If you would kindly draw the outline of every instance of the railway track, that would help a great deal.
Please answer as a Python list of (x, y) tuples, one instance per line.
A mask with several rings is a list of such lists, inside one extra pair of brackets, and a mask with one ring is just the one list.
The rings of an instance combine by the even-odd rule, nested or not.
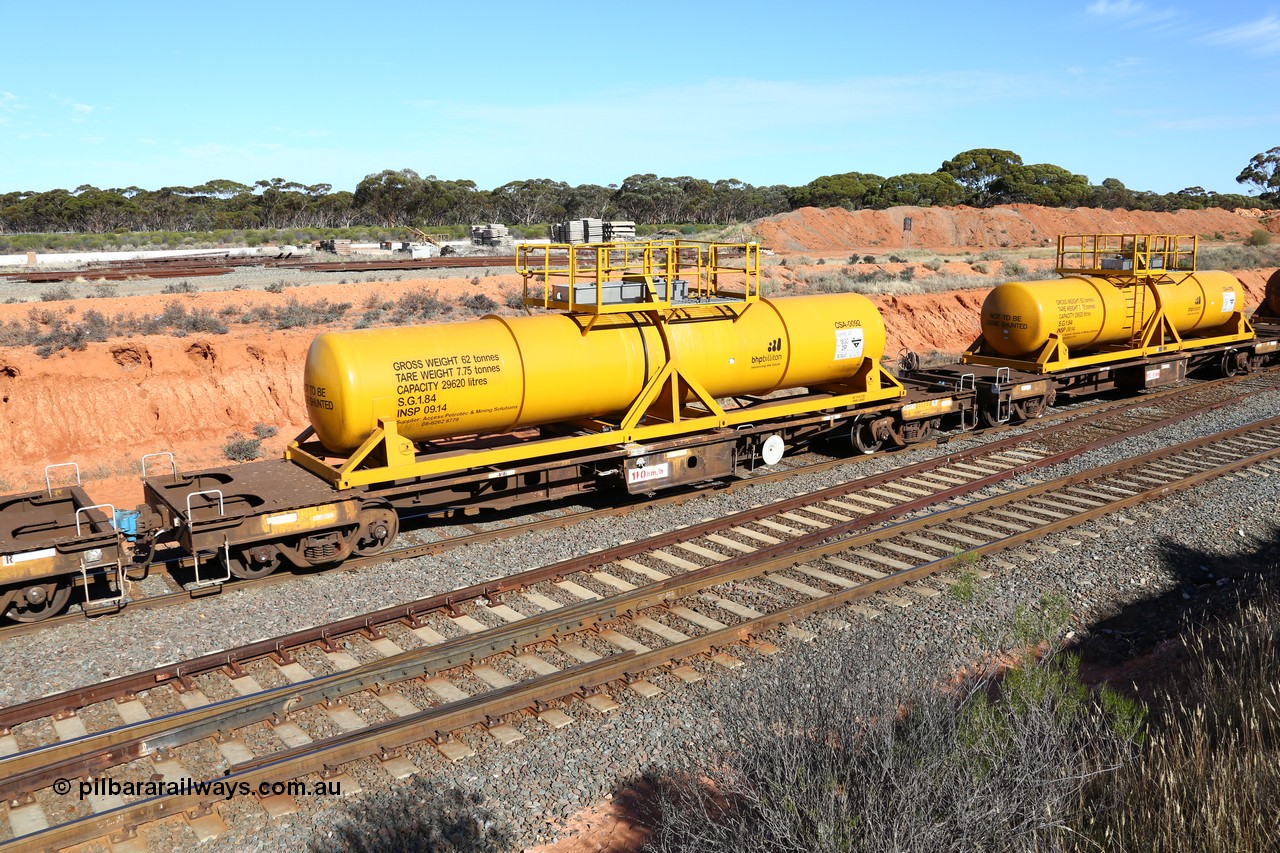
[(263, 266), (272, 268), (314, 271), (384, 271), (444, 268), (515, 267), (516, 256), (452, 256), (423, 259), (395, 259), (368, 261), (312, 262), (293, 257), (186, 256), (178, 258), (167, 258), (122, 262), (111, 262), (96, 266), (72, 270), (27, 270), (0, 274), (0, 278), (15, 282), (48, 283), (82, 279), (92, 281), (120, 281), (138, 278), (200, 277), (226, 274), (241, 266)]
[[(1208, 408), (1228, 405), (1259, 391), (1280, 386), (1280, 369), (1265, 373), (1174, 388), (1139, 398), (1090, 406), (1087, 410), (1060, 411), (1037, 421), (984, 431), (983, 439), (999, 433), (1034, 430), (964, 449), (872, 477), (875, 486), (899, 480), (906, 487), (899, 490), (908, 497), (917, 495), (922, 484), (911, 480), (953, 465), (972, 476), (972, 463), (985, 457), (1028, 444), (1044, 444), (1059, 452), (1080, 452), (1191, 417)], [(727, 492), (829, 470), (860, 458), (827, 458), (807, 463), (814, 453), (782, 460), (782, 465), (746, 479), (619, 504), (554, 514), (541, 514), (484, 529), (462, 524), (463, 533), (436, 534), (434, 530), (410, 532), (400, 538), (411, 541), (415, 533), (433, 536), (430, 540), (403, 545), (378, 556), (348, 560), (343, 566), (344, 571), (365, 571), (390, 562), (435, 555), (470, 545), (554, 529), (632, 511), (635, 507), (683, 503), (713, 491)], [(289, 572), (279, 572), (263, 578), (231, 581), (219, 587), (187, 587), (169, 575), (163, 576), (167, 591), (125, 599), (118, 610), (156, 609), (186, 604), (197, 598), (288, 583), (302, 576)], [(86, 618), (82, 610), (75, 610), (34, 623), (0, 625), (0, 640), (50, 629)], [(831, 490), (834, 497), (865, 480), (851, 480)], [(99, 614), (92, 618), (110, 618), (110, 614)], [(774, 523), (788, 525), (786, 518)], [(791, 502), (802, 507), (803, 499)]]
[[(403, 748), (426, 741), (453, 762), (472, 754), (466, 738), (480, 735), (513, 744), (528, 725), (565, 726), (581, 704), (607, 714), (624, 692), (645, 698), (661, 692), (655, 673), (669, 686), (700, 679), (709, 667), (739, 667), (742, 656), (774, 649), (762, 636), (781, 627), (805, 638), (795, 621), (822, 612), (838, 622), (875, 614), (868, 606), (905, 605), (911, 598), (940, 596), (948, 570), (972, 570), (970, 558), (1024, 545), (1050, 554), (1081, 541), (1060, 535), (1071, 528), (1244, 469), (1280, 474), (1280, 417), (1043, 482), (1010, 483), (1016, 475), (1075, 453), (997, 452), (974, 469), (968, 488), (934, 476), (930, 493), (883, 508), (876, 496), (891, 487), (884, 483), (817, 500), (713, 532), (699, 526), (558, 564), (545, 580), (479, 596), (430, 599), (0, 711), (0, 789), (8, 802), (9, 838), (0, 849), (60, 848), (180, 815), (200, 839), (225, 830), (211, 785), (235, 786), (275, 814), (296, 807), (281, 783), (295, 780), (347, 794), (359, 788), (343, 765), (373, 757), (393, 777), (418, 772)], [(19, 744), (17, 729), (45, 719), (55, 736), (45, 744)], [(154, 792), (139, 796), (119, 792), (148, 780)], [(953, 463), (949, 479), (962, 479), (966, 470)]]

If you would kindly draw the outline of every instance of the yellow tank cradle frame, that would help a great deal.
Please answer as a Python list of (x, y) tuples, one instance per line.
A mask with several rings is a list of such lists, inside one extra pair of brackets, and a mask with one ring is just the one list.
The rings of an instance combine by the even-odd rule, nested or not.
[[(1197, 269), (1198, 235), (1098, 234), (1094, 235), (1063, 235), (1058, 238), (1056, 270), (1062, 276), (1084, 276), (1102, 278), (1125, 292), (1133, 334), (1127, 345), (1106, 345), (1081, 357), (1073, 355), (1057, 333), (1051, 333), (1047, 342), (1028, 359), (1014, 359), (984, 347), (984, 338), (980, 336), (962, 356), (961, 363), (1011, 368), (1030, 373), (1051, 373), (1102, 364), (1126, 358), (1143, 358), (1221, 344), (1248, 341), (1256, 335), (1243, 310), (1234, 311), (1223, 327), (1227, 333), (1184, 341), (1167, 316), (1155, 284), (1178, 284)], [(1155, 310), (1142, 326), (1133, 320), (1144, 315), (1150, 299)]]
[[(398, 433), (396, 419), (377, 418), (377, 427), (361, 446), (335, 466), (308, 426), (287, 448), (285, 457), (341, 489), (487, 469), (503, 474), (509, 465), (631, 444), (637, 454), (645, 452), (637, 443), (849, 409), (905, 397), (904, 385), (868, 357), (848, 381), (809, 389), (809, 394), (767, 400), (725, 410), (696, 378), (682, 370), (673, 354), (667, 326), (670, 321), (742, 315), (760, 300), (760, 244), (668, 240), (595, 244), (522, 244), (517, 247), (517, 271), (524, 277), (523, 304), (588, 317), (581, 333), (586, 336), (599, 315), (622, 313), (644, 314), (655, 325), (665, 349), (665, 361), (620, 418), (576, 421), (577, 434), (524, 441), (501, 447), (427, 450), (419, 455), (412, 441)], [(687, 295), (677, 295), (676, 281), (687, 283)]]

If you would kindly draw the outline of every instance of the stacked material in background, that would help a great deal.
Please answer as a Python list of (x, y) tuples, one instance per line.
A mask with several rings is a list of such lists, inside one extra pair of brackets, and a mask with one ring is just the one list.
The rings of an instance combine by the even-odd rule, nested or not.
[(505, 247), (509, 248), (513, 245), (514, 239), (510, 234), (507, 226), (501, 223), (490, 223), (486, 225), (471, 225), (470, 231), (473, 244), (486, 246)]
[(614, 221), (606, 222), (600, 219), (584, 218), (552, 224), (551, 240), (555, 243), (614, 242), (635, 240), (635, 223), (631, 221)]
[(326, 251), (341, 255), (350, 255), (354, 253), (352, 244), (352, 240), (348, 239), (334, 238), (336, 239), (323, 240), (319, 241), (318, 248), (322, 251)]
[(636, 237), (635, 225), (634, 221), (608, 221), (604, 223), (604, 239), (609, 242), (615, 242), (634, 241)]

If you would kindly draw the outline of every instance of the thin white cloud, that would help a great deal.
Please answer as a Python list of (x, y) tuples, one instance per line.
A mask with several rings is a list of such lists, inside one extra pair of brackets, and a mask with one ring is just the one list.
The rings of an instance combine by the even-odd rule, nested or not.
[(0, 112), (11, 113), (25, 108), (18, 96), (11, 92), (7, 91), (0, 91)]
[(1088, 14), (1103, 17), (1119, 17), (1126, 18), (1135, 16), (1143, 12), (1147, 8), (1144, 3), (1131, 0), (1097, 0), (1086, 8)]
[(82, 114), (91, 114), (94, 110), (94, 106), (80, 103), (72, 103), (72, 109), (76, 112)]
[(1137, 0), (1098, 0), (1085, 8), (1089, 16), (1105, 19), (1108, 25), (1128, 30), (1140, 28), (1145, 37), (1166, 36), (1186, 37), (1187, 33), (1188, 19), (1186, 13), (1173, 8), (1157, 9)]
[(1206, 35), (1202, 40), (1209, 44), (1242, 48), (1258, 55), (1268, 56), (1280, 52), (1280, 18), (1273, 14), (1252, 22), (1217, 30)]

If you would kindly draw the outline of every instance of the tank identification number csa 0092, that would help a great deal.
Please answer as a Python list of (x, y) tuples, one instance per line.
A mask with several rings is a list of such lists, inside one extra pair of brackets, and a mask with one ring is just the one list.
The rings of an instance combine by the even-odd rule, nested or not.
[(456, 392), (488, 385), (491, 374), (501, 373), (501, 357), (496, 353), (474, 353), (407, 359), (393, 362), (391, 366), (396, 378), (396, 416), (398, 420), (419, 419), (424, 422), (449, 419), (452, 403), (452, 413), (459, 418), (470, 413), (463, 404), (460, 408)]
[(861, 326), (861, 321), (857, 319), (850, 320), (838, 320), (834, 322), (835, 338), (835, 351), (834, 360), (844, 360), (862, 357), (864, 348), (864, 331)]

